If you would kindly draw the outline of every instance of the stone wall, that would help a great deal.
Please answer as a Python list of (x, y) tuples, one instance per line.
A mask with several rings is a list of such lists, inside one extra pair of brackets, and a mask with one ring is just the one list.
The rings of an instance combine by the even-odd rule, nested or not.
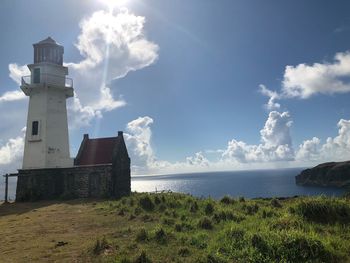
[(18, 177), (16, 195), (16, 201), (31, 201), (64, 198), (62, 199), (83, 198), (112, 198), (130, 194), (130, 167), (121, 165), (125, 162), (118, 162), (118, 164), (110, 164), (87, 166), (78, 166), (67, 168), (55, 168), (37, 169), (19, 170)]

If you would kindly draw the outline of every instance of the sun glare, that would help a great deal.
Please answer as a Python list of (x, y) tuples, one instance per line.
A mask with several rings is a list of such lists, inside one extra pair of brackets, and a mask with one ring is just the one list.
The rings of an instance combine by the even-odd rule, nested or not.
[(127, 4), (132, 0), (98, 0), (101, 2), (105, 5), (111, 10), (115, 9), (114, 8), (127, 6)]

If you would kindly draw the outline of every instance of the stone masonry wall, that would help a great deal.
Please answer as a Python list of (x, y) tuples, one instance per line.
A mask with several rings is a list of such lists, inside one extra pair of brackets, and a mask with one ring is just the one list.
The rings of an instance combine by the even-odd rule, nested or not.
[[(78, 166), (67, 168), (33, 169), (23, 170), (19, 170), (18, 177), (16, 195), (16, 201), (33, 201), (38, 200), (64, 198), (64, 199), (79, 198), (85, 198), (89, 197), (96, 198), (102, 198), (115, 197), (131, 193), (130, 192), (130, 174), (119, 174), (110, 163), (105, 165), (83, 166)], [(121, 183), (126, 181), (124, 180), (118, 181), (122, 178), (129, 179), (129, 184)], [(118, 187), (120, 183), (124, 184)]]

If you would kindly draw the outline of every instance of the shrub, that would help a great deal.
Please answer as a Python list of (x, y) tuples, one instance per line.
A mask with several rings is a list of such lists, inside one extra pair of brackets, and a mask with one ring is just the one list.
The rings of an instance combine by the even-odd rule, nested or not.
[(164, 229), (160, 227), (159, 228), (155, 230), (155, 236), (154, 236), (157, 243), (161, 244), (165, 244), (167, 241), (167, 235)]
[(152, 263), (151, 259), (148, 257), (145, 251), (142, 251), (140, 255), (134, 260), (134, 263)]
[(182, 224), (177, 224), (179, 223), (175, 224), (175, 228), (174, 226), (175, 230), (175, 231), (180, 232), (182, 231)]
[(208, 236), (206, 234), (202, 233), (198, 234), (195, 234), (192, 236), (190, 241), (190, 245), (194, 246), (199, 249), (203, 249), (207, 248), (207, 242)]
[(170, 218), (164, 218), (162, 221), (163, 224), (171, 226), (172, 225), (174, 225), (175, 221), (174, 219)]
[(262, 213), (262, 218), (269, 218), (275, 215), (273, 211), (269, 210), (263, 210)]
[(161, 203), (161, 200), (157, 195), (154, 200), (154, 203), (157, 205)]
[(107, 241), (105, 237), (102, 240), (98, 239), (97, 240), (95, 243), (93, 250), (93, 252), (95, 255), (99, 255), (100, 254), (107, 249), (111, 247), (110, 246)]
[(186, 257), (190, 255), (190, 250), (188, 248), (184, 247), (183, 247), (179, 249), (178, 254), (179, 255), (183, 257)]
[(250, 215), (254, 215), (259, 210), (259, 206), (257, 204), (251, 205), (245, 205), (244, 203), (243, 209), (245, 210), (246, 214)]
[(337, 223), (335, 222), (344, 223), (350, 223), (350, 205), (344, 200), (332, 198), (320, 197), (322, 198), (317, 198), (313, 199), (303, 200), (298, 203), (295, 209), (296, 213), (308, 220), (321, 223)]
[(136, 241), (138, 241), (139, 242), (148, 240), (148, 235), (147, 231), (143, 228), (141, 228), (138, 232), (136, 236)]
[(279, 200), (274, 198), (275, 199), (272, 199), (270, 203), (272, 207), (279, 208), (283, 207), (282, 206), (282, 205)]
[(254, 234), (251, 239), (251, 243), (254, 248), (258, 250), (261, 254), (265, 255), (269, 255), (271, 250), (270, 247), (266, 241), (263, 237), (257, 234)]
[(283, 240), (281, 246), (278, 248), (280, 249), (279, 253), (286, 261), (291, 262), (336, 262), (335, 255), (332, 255), (325, 247), (320, 240), (315, 239), (307, 236), (303, 236), (299, 234), (293, 235), (288, 236)]
[(125, 208), (121, 208), (118, 213), (118, 215), (123, 216), (125, 215), (126, 211), (126, 209)]
[(138, 207), (137, 206), (134, 210), (134, 213), (136, 216), (141, 214), (142, 212), (142, 210)]
[(203, 229), (209, 230), (213, 229), (213, 225), (211, 220), (209, 220), (211, 219), (207, 217), (203, 217), (199, 220), (198, 225), (199, 227)]
[(198, 204), (196, 201), (192, 203), (190, 207), (190, 212), (194, 213), (198, 211), (199, 207), (198, 208)]
[(158, 209), (159, 209), (160, 212), (164, 212), (167, 208), (165, 204), (161, 203), (163, 204), (160, 204)]
[(225, 196), (219, 201), (222, 203), (228, 205), (234, 202), (234, 200), (230, 197), (226, 195), (227, 196)]
[(205, 262), (210, 263), (222, 263), (227, 262), (225, 261), (222, 259), (221, 259), (216, 255), (208, 254)]
[(205, 206), (205, 209), (204, 210), (206, 215), (211, 215), (214, 211), (214, 206), (212, 202), (208, 202)]
[(139, 201), (139, 205), (145, 210), (148, 211), (152, 211), (154, 208), (154, 204), (150, 197), (147, 195), (148, 196), (141, 197)]
[(243, 197), (239, 197), (239, 202), (245, 202), (245, 198), (242, 196)]

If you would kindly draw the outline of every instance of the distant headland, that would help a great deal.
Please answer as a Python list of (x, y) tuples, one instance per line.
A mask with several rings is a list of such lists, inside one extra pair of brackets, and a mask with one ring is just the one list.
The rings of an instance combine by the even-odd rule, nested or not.
[(310, 169), (303, 170), (300, 174), (296, 176), (296, 184), (300, 185), (311, 186), (320, 186), (343, 187), (350, 187), (350, 161), (346, 161), (344, 162), (329, 162), (320, 164)]

